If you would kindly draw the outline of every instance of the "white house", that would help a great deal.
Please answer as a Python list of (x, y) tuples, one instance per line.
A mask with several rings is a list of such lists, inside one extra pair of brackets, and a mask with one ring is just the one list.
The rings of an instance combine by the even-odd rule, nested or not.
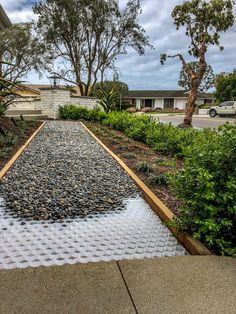
[[(125, 99), (131, 103), (137, 107), (135, 108), (141, 109), (145, 107), (151, 107), (154, 109), (182, 109), (180, 110), (186, 109), (186, 105), (188, 94), (185, 90), (130, 90), (128, 95)], [(214, 95), (210, 93), (199, 93), (196, 103), (198, 105), (210, 103), (214, 103), (215, 99)]]

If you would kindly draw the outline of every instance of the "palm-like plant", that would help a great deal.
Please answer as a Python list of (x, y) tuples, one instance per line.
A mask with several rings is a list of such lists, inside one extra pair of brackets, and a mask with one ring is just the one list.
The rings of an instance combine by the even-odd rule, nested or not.
[(117, 93), (112, 90), (108, 92), (104, 91), (105, 90), (100, 90), (100, 94), (101, 96), (99, 102), (98, 100), (99, 105), (103, 108), (106, 113), (110, 113), (108, 112), (115, 110), (116, 107), (118, 102), (118, 97)]

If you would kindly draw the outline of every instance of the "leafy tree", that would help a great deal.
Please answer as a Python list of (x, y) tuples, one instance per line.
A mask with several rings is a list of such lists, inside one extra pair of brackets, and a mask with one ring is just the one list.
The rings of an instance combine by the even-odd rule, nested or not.
[[(0, 117), (4, 115), (7, 109), (12, 103), (14, 99), (18, 96), (17, 93), (17, 91), (21, 88), (19, 87), (21, 83), (20, 81), (15, 81), (13, 82), (8, 79), (8, 74), (7, 72), (3, 73), (3, 71), (0, 75)], [(10, 64), (0, 60), (1, 64), (5, 66), (5, 65), (10, 66)]]
[(33, 7), (34, 12), (38, 17), (36, 28), (39, 37), (45, 42), (50, 45), (53, 51), (55, 60), (60, 60), (64, 63), (65, 69), (61, 69), (58, 74), (65, 80), (70, 83), (77, 84), (80, 89), (81, 95), (92, 95), (94, 86), (98, 80), (104, 81), (104, 74), (107, 69), (113, 69), (117, 56), (127, 53), (127, 48), (132, 47), (140, 54), (144, 54), (144, 48), (150, 45), (144, 30), (139, 24), (138, 19), (140, 12), (140, 0), (129, 0), (126, 6), (122, 10), (119, 6), (119, 0), (113, 0), (42, 0)]
[(115, 109), (117, 105), (117, 100), (118, 96), (117, 93), (112, 90), (107, 92), (103, 90), (100, 90), (100, 100), (98, 102), (99, 105), (103, 108), (106, 113), (109, 113), (111, 111), (115, 110)]
[[(207, 65), (205, 72), (198, 89), (199, 92), (205, 92), (209, 89), (214, 86), (214, 81), (215, 77), (211, 65)], [(185, 88), (185, 90), (189, 91), (192, 87), (191, 80), (189, 80), (189, 77), (187, 72), (186, 74), (184, 67), (182, 67), (179, 78), (179, 83), (178, 81), (179, 86)], [(199, 71), (199, 66), (198, 62), (189, 62), (188, 65), (194, 73)]]
[(187, 103), (187, 108), (184, 120), (183, 126), (191, 126), (194, 109), (194, 105), (197, 98), (198, 91), (207, 68), (206, 55), (209, 46), (214, 45), (218, 46), (223, 51), (223, 47), (220, 44), (220, 33), (226, 31), (229, 27), (233, 26), (234, 20), (233, 9), (234, 1), (230, 0), (213, 0), (209, 1), (201, 0), (194, 0), (190, 1), (186, 1), (181, 5), (177, 5), (172, 12), (172, 16), (177, 30), (181, 27), (185, 27), (185, 33), (190, 39), (190, 43), (188, 51), (188, 54), (195, 58), (198, 65), (196, 69), (192, 69), (183, 55), (179, 53), (173, 55), (161, 54), (161, 62), (163, 65), (167, 58), (178, 58), (181, 62), (185, 72), (188, 76), (191, 88)]
[(93, 96), (99, 97), (101, 90), (101, 89), (106, 92), (110, 92), (113, 91), (117, 93), (118, 95), (127, 96), (128, 94), (128, 89), (129, 91), (128, 85), (120, 81), (103, 81), (105, 82), (100, 82), (95, 84), (93, 94), (95, 95)]
[(236, 100), (236, 71), (235, 69), (232, 73), (224, 74), (223, 73), (221, 74), (216, 76), (215, 85), (216, 90), (215, 95), (218, 101), (221, 102), (229, 100)]
[(47, 48), (44, 44), (39, 43), (39, 40), (33, 35), (31, 23), (22, 23), (18, 24), (15, 24), (8, 28), (0, 31), (1, 42), (0, 49), (0, 60), (5, 60), (5, 63), (0, 62), (0, 75), (4, 72), (4, 76), (11, 81), (17, 81), (21, 78), (26, 76), (29, 71), (34, 70), (40, 73), (42, 69), (47, 69), (47, 66), (50, 62), (50, 55), (46, 54)]

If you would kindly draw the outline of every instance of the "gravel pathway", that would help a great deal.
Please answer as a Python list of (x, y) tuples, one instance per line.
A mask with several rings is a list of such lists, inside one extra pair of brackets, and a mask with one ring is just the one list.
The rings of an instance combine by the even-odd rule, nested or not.
[(140, 258), (186, 255), (186, 251), (178, 242), (145, 201), (134, 183), (119, 166), (87, 132), (79, 123), (56, 121), (49, 121), (44, 127), (7, 174), (0, 186), (0, 267), (5, 269), (70, 264)]
[(135, 185), (122, 169), (118, 165), (91, 137), (83, 127), (79, 123), (61, 122), (47, 122), (46, 125), (17, 162), (8, 174), (1, 185), (0, 194), (4, 197), (6, 207), (11, 213), (17, 217), (26, 218), (37, 220), (55, 220), (68, 218), (83, 217), (99, 212), (106, 212), (112, 210), (124, 210), (123, 199), (130, 197), (136, 197), (139, 193)]

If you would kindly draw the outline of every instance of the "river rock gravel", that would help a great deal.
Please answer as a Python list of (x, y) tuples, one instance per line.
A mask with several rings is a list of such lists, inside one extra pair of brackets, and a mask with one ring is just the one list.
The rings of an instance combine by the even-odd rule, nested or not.
[(78, 217), (86, 217), (93, 214), (106, 212), (114, 210), (125, 210), (124, 199), (135, 197), (140, 194), (138, 189), (133, 182), (128, 176), (119, 166), (88, 133), (79, 122), (55, 121), (47, 121), (44, 127), (25, 151), (8, 173), (1, 184), (0, 191), (0, 196), (4, 199), (6, 211), (10, 213), (15, 217), (33, 220), (50, 220), (55, 221)]

